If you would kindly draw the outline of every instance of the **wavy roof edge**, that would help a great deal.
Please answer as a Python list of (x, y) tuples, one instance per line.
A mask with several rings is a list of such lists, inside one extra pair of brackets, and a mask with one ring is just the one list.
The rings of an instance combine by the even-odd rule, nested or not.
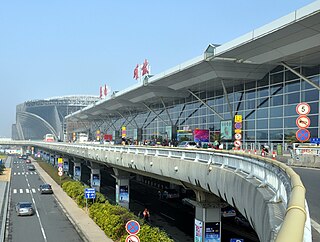
[(46, 101), (60, 100), (77, 99), (95, 99), (93, 100), (98, 101), (100, 99), (99, 96), (91, 95), (70, 95), (68, 96), (60, 96), (48, 98), (40, 99), (29, 100), (24, 102), (25, 103), (31, 102)]

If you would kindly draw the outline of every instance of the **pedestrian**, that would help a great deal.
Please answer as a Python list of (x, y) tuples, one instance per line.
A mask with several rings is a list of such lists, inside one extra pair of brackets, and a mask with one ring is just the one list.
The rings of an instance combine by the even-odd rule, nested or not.
[(148, 209), (146, 207), (143, 212), (143, 217), (145, 221), (150, 222), (150, 214)]

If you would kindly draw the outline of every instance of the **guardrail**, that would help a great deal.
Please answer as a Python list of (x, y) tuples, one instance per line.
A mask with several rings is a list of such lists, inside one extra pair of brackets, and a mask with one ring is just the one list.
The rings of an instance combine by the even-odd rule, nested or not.
[(124, 153), (139, 154), (180, 159), (206, 163), (209, 165), (217, 165), (223, 167), (227, 167), (237, 172), (241, 171), (246, 173), (248, 177), (254, 177), (261, 181), (261, 186), (267, 186), (272, 189), (275, 195), (272, 200), (275, 202), (283, 202), (286, 208), (286, 213), (281, 226), (277, 234), (275, 242), (299, 242), (303, 241), (308, 242), (312, 241), (311, 234), (311, 228), (309, 214), (305, 197), (305, 189), (298, 175), (289, 167), (282, 163), (272, 159), (255, 155), (232, 151), (207, 150), (201, 149), (201, 150), (169, 148), (158, 147), (154, 148), (141, 146), (108, 146), (102, 145), (80, 144), (50, 143), (29, 141), (24, 143), (24, 145), (32, 145), (51, 150), (59, 151), (63, 153), (77, 153), (80, 157), (86, 150), (90, 158), (99, 160), (101, 158), (93, 156), (95, 151), (103, 151)]

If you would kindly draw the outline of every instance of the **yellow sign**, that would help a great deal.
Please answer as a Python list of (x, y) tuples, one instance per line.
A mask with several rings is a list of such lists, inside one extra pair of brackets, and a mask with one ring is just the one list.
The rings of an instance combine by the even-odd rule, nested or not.
[(58, 158), (58, 164), (63, 164), (63, 158)]
[(242, 130), (240, 129), (235, 129), (235, 133), (237, 134), (241, 134)]
[(242, 115), (235, 115), (234, 121), (237, 122), (242, 122)]

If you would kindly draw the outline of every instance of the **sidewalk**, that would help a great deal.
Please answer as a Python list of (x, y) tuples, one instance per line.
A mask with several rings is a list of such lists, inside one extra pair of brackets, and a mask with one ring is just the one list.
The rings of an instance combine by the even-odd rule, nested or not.
[(78, 207), (78, 206), (62, 189), (39, 165), (37, 162), (33, 162), (39, 174), (45, 182), (51, 184), (55, 196), (58, 201), (62, 206), (66, 213), (66, 214), (74, 225), (77, 230), (83, 235), (85, 241), (94, 242), (106, 241), (107, 242), (114, 242), (109, 238), (105, 234), (100, 228), (89, 216), (85, 211)]

